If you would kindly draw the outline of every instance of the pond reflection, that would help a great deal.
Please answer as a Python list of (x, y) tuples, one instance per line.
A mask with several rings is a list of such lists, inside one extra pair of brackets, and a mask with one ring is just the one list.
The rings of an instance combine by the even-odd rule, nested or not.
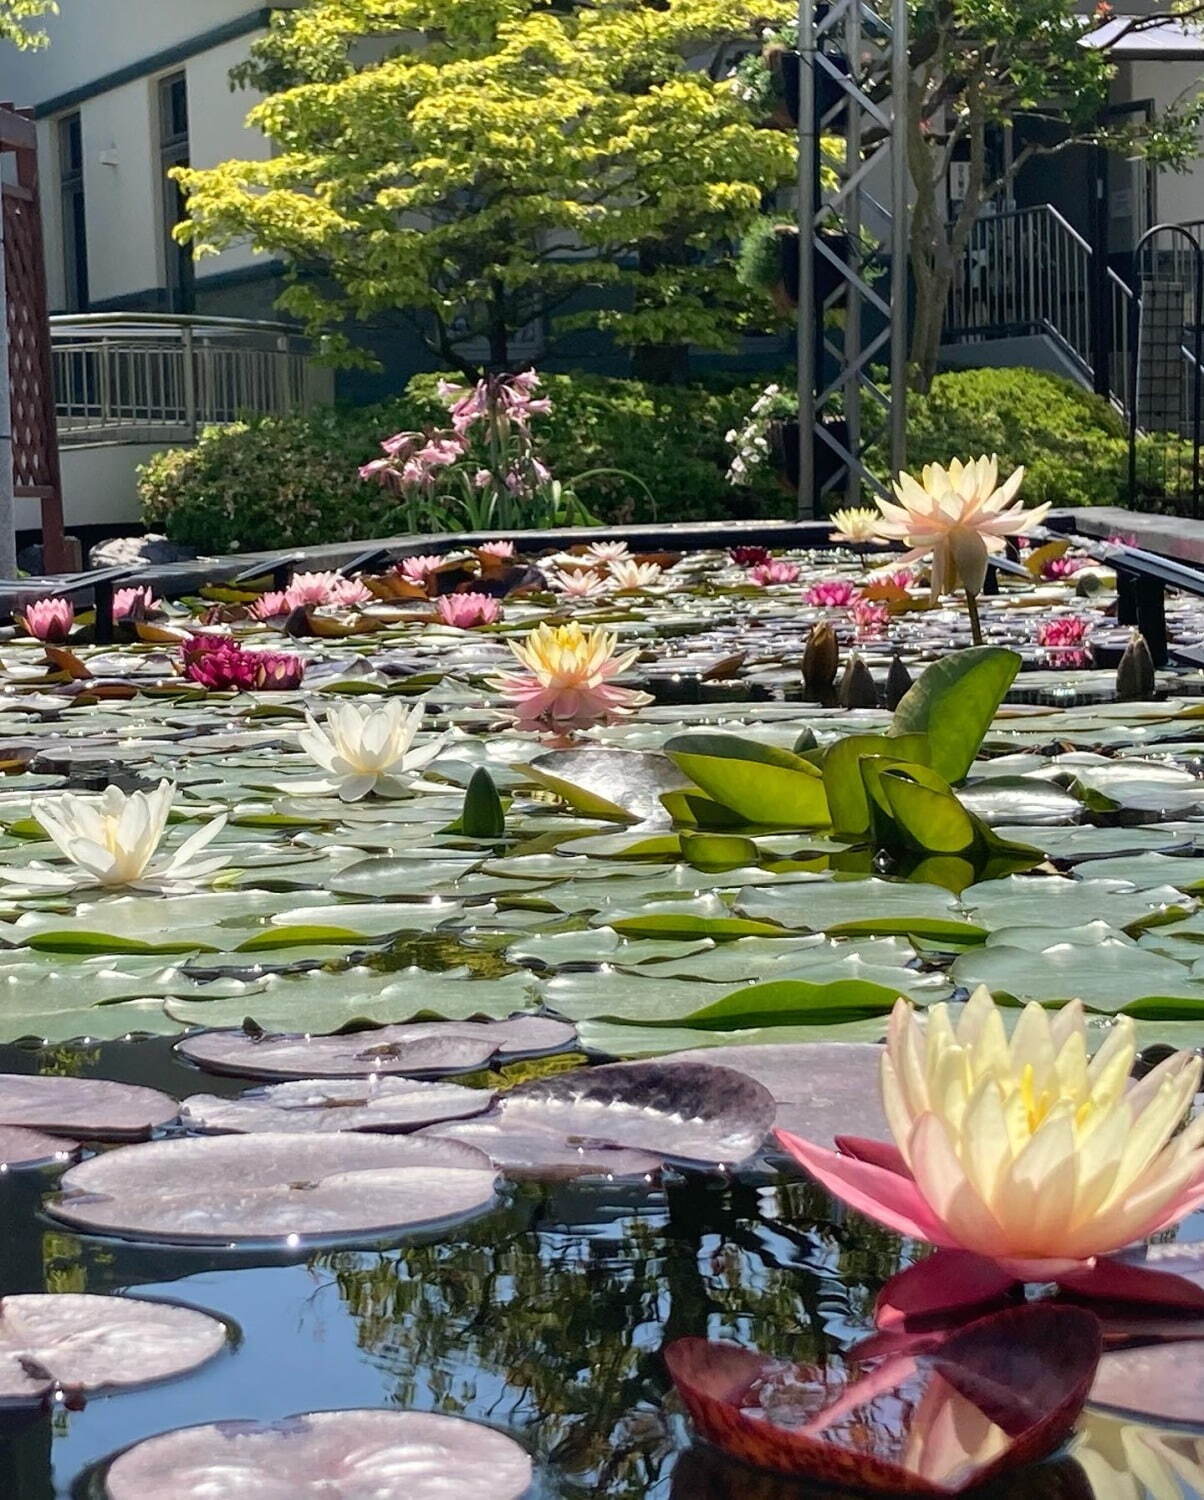
[[(898, 1237), (846, 1213), (821, 1190), (795, 1178), (672, 1176), (660, 1190), (616, 1184), (564, 1184), (514, 1189), (497, 1210), (442, 1240), (298, 1255), (171, 1249), (67, 1234), (40, 1215), (40, 1198), (53, 1176), (14, 1174), (0, 1182), (0, 1294), (36, 1290), (107, 1292), (128, 1289), (201, 1307), (235, 1322), (242, 1336), (236, 1347), (190, 1378), (90, 1401), (82, 1411), (57, 1410), (0, 1435), (0, 1498), (66, 1500), (89, 1467), (141, 1438), (179, 1426), (238, 1417), (272, 1420), (306, 1410), (356, 1406), (431, 1409), (493, 1424), (530, 1448), (540, 1471), (535, 1500), (835, 1500), (838, 1492), (753, 1472), (694, 1442), (660, 1353), (670, 1339), (691, 1335), (732, 1340), (790, 1360), (840, 1366), (840, 1353), (865, 1334), (878, 1288), (908, 1259)], [(1083, 1466), (1064, 1458), (983, 1492), (994, 1500), (1168, 1500), (1204, 1495), (1204, 1435), (1162, 1430), (1091, 1413), (1073, 1447)], [(156, 1045), (122, 1048), (125, 1076), (187, 1094), (195, 1077)]]

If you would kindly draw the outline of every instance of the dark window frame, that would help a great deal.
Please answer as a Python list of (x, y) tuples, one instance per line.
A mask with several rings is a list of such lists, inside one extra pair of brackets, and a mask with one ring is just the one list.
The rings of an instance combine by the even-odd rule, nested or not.
[(89, 307), (86, 196), (81, 113), (76, 111), (55, 120), (55, 126), (60, 198), (60, 218), (65, 311), (86, 312)]

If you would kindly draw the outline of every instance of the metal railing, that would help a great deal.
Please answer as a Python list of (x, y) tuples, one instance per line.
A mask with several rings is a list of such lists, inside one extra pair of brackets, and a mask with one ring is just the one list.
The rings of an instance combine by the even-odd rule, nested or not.
[(1055, 337), (1070, 356), (1089, 369), (1092, 351), (1090, 315), (1091, 245), (1050, 204), (982, 216), (973, 227), (951, 291), (946, 320), (946, 339), (964, 342), (1011, 335), (1044, 334)]
[(231, 422), (249, 414), (283, 414), (312, 406), (309, 342), (286, 324), (206, 317), (141, 314), (54, 315), (50, 324), (59, 441), (63, 448), (119, 441), (189, 442), (207, 425)]

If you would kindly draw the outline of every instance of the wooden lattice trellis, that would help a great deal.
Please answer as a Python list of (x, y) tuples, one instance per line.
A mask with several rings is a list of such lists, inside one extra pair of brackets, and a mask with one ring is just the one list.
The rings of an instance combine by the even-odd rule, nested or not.
[(0, 151), (16, 155), (16, 181), (4, 181), (2, 195), (9, 360), (14, 493), (16, 497), (40, 500), (45, 572), (61, 571), (68, 567), (63, 531), (62, 497), (53, 381), (45, 262), (38, 183), (36, 136), (32, 121), (19, 111), (0, 106)]

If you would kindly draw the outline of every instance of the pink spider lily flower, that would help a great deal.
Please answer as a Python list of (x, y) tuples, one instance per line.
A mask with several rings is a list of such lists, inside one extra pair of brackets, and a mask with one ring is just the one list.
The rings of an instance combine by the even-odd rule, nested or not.
[(769, 562), (757, 565), (748, 570), (747, 577), (750, 582), (763, 587), (796, 582), (799, 576), (799, 567), (792, 562), (780, 559), (771, 559)]
[(568, 598), (579, 599), (597, 599), (612, 591), (614, 584), (610, 576), (603, 576), (587, 568), (577, 568), (570, 570), (548, 569), (544, 574), (550, 588)]
[(496, 623), (502, 617), (502, 610), (498, 600), (490, 595), (478, 593), (451, 593), (439, 597), (435, 602), (435, 612), (442, 623), (460, 629), (469, 629), (478, 626)]
[(1119, 1015), (1094, 1056), (1088, 1059), (1086, 1017), (1080, 1001), (1051, 1014), (1033, 1002), (1021, 1012), (1009, 1041), (1000, 1012), (984, 988), (972, 995), (955, 1024), (946, 1005), (931, 1006), (923, 1022), (906, 999), (896, 1002), (881, 1063), (882, 1102), (894, 1143), (841, 1138), (836, 1153), (779, 1130), (778, 1138), (788, 1152), (843, 1202), (899, 1233), (985, 1258), (1016, 1280), (1042, 1282), (1085, 1273), (1102, 1257), (1167, 1230), (1204, 1204), (1204, 1115), (1183, 1124), (1201, 1081), (1202, 1059), (1187, 1052), (1175, 1052), (1136, 1083), (1130, 1076), (1137, 1049), (1135, 1022)]
[(74, 608), (70, 600), (65, 598), (44, 598), (29, 605), (15, 617), (28, 635), (47, 643), (60, 644), (66, 641), (74, 623)]
[(821, 582), (810, 587), (804, 596), (806, 603), (814, 607), (833, 608), (848, 608), (862, 598), (856, 585), (845, 579), (834, 579)]
[(858, 599), (851, 605), (850, 614), (857, 634), (861, 639), (880, 636), (888, 627), (890, 622), (890, 612), (886, 605)]
[(162, 600), (153, 598), (151, 590), (147, 585), (116, 590), (113, 596), (112, 613), (114, 621), (126, 619), (139, 610), (144, 615), (163, 611), (165, 606)]
[(637, 708), (653, 700), (647, 694), (614, 686), (610, 680), (629, 668), (638, 657), (638, 648), (617, 655), (615, 633), (571, 622), (560, 626), (541, 624), (522, 642), (507, 643), (525, 672), (507, 674), (492, 680), (490, 685), (509, 699), (519, 726), (555, 730), (582, 729), (631, 715)]

